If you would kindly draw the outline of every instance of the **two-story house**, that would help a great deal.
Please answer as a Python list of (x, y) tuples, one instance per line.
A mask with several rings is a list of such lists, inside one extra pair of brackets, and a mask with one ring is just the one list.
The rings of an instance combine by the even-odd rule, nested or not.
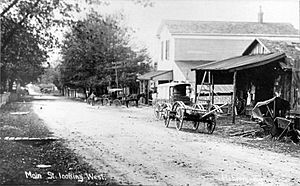
[[(256, 38), (263, 38), (271, 40), (279, 40), (294, 41), (299, 40), (298, 31), (290, 23), (269, 23), (263, 22), (262, 13), (261, 11), (258, 15), (258, 22), (233, 22), (211, 21), (168, 20), (164, 20), (158, 29), (157, 36), (158, 39), (159, 55), (157, 63), (157, 72), (151, 72), (154, 78), (149, 74), (139, 77), (139, 79), (149, 87), (151, 83), (145, 83), (147, 81), (152, 80), (155, 85), (171, 81), (181, 81), (189, 83), (194, 87), (195, 81), (195, 72), (190, 70), (199, 65), (235, 56), (241, 55), (247, 46)], [(164, 77), (160, 78), (161, 73)]]
[(158, 31), (158, 37), (160, 45), (160, 56), (157, 65), (157, 70), (173, 70), (173, 81), (183, 81), (191, 83), (195, 82), (194, 75), (190, 69), (198, 65), (235, 56), (240, 55), (249, 44), (257, 37), (276, 40), (299, 40), (298, 32), (291, 24), (285, 23), (236, 22), (214, 22), (192, 21), (174, 21), (168, 20), (163, 22)]

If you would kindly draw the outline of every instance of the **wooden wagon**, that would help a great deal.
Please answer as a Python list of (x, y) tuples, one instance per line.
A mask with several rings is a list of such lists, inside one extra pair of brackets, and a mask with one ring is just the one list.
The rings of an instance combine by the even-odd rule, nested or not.
[(207, 133), (213, 133), (216, 125), (216, 112), (221, 110), (221, 107), (215, 106), (217, 105), (212, 105), (208, 102), (206, 106), (199, 104), (193, 104), (189, 97), (190, 91), (190, 84), (186, 83), (177, 83), (173, 82), (164, 84), (158, 86), (158, 90), (160, 93), (158, 100), (154, 107), (154, 111), (155, 115), (158, 119), (163, 119), (166, 127), (168, 127), (171, 120), (175, 121), (175, 125), (177, 130), (181, 130), (183, 127), (184, 121), (193, 121), (193, 129), (197, 130), (200, 122), (204, 122)]

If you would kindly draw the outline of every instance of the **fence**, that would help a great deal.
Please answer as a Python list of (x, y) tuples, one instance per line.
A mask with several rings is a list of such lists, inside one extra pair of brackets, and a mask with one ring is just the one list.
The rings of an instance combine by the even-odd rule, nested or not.
[(19, 97), (20, 96), (16, 93), (12, 93), (8, 92), (6, 93), (0, 94), (0, 108), (7, 103), (11, 101), (16, 101)]

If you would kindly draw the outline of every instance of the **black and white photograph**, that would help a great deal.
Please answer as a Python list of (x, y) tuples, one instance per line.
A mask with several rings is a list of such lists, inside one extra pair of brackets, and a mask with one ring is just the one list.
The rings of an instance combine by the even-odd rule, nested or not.
[(209, 186), (276, 185), (291, 186), (300, 185), (300, 0), (0, 0), (0, 185), (6, 186), (17, 185), (31, 186), (58, 185), (63, 186), (104, 185)]

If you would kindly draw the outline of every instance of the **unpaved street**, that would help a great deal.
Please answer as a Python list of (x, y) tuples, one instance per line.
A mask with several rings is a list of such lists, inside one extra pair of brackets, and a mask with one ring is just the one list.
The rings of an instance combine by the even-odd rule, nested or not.
[(93, 107), (85, 103), (72, 101), (57, 97), (43, 96), (34, 102), (34, 110), (46, 123), (56, 136), (65, 139), (68, 146), (80, 155), (98, 171), (106, 173), (117, 181), (123, 184), (164, 185), (268, 185), (300, 185), (300, 167), (299, 159), (291, 156), (234, 144), (229, 140), (212, 135), (197, 133), (190, 131), (176, 131), (172, 122), (170, 128), (165, 128), (162, 121), (154, 119), (153, 112), (151, 107), (132, 108), (103, 106)]

